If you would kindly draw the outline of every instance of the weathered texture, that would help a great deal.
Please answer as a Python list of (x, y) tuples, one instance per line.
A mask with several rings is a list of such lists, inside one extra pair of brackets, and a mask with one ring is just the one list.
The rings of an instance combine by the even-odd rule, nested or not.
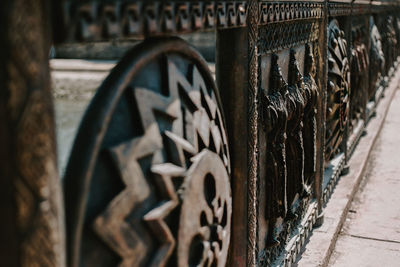
[(248, 15), (247, 19), (248, 29), (248, 53), (249, 51), (248, 63), (249, 67), (248, 82), (248, 125), (249, 133), (248, 138), (248, 179), (247, 183), (248, 189), (248, 235), (247, 240), (248, 244), (247, 255), (247, 266), (256, 266), (257, 244), (257, 200), (258, 166), (258, 122), (259, 118), (258, 111), (258, 93), (259, 89), (258, 76), (258, 31), (259, 11), (258, 0), (248, 0)]
[(313, 53), (313, 46), (307, 43), (306, 47), (304, 63), (304, 89), (303, 94), (306, 106), (305, 107), (303, 121), (303, 126), (304, 156), (304, 175), (303, 184), (304, 188), (310, 189), (315, 182), (315, 177), (317, 170), (317, 131), (318, 127), (317, 122), (317, 108), (319, 93), (318, 87), (315, 81), (316, 71), (315, 61)]
[(384, 15), (379, 17), (380, 21), (378, 25), (379, 29), (380, 27), (380, 32), (382, 36), (382, 48), (385, 58), (385, 62), (384, 73), (385, 75), (389, 75), (389, 71), (393, 64), (393, 63), (397, 56), (397, 43), (396, 32), (395, 32), (393, 16), (389, 15)]
[[(319, 66), (314, 62), (314, 57), (318, 57), (318, 39), (320, 35), (320, 22), (316, 20), (305, 20), (294, 23), (285, 23), (268, 25), (259, 28), (259, 65), (261, 98), (260, 109), (261, 113), (260, 120), (261, 130), (259, 130), (259, 163), (260, 175), (259, 184), (258, 235), (257, 239), (259, 250), (257, 255), (260, 265), (280, 264), (291, 260), (285, 257), (290, 253), (284, 249), (293, 249), (287, 242), (296, 234), (294, 230), (303, 221), (307, 221), (304, 216), (311, 202), (313, 190), (313, 186), (320, 177), (316, 177), (317, 161), (317, 133), (316, 110), (318, 102), (318, 88), (314, 79), (321, 83), (321, 77), (315, 72)], [(290, 40), (280, 37), (284, 32), (292, 36)], [(305, 167), (307, 157), (307, 178)], [(306, 134), (303, 125), (307, 125)], [(278, 107), (283, 104), (284, 108)]]
[(287, 172), (288, 176), (287, 183), (287, 189), (286, 187), (288, 204), (290, 207), (295, 199), (296, 194), (303, 195), (304, 165), (303, 127), (303, 120), (305, 103), (303, 95), (304, 89), (303, 77), (299, 69), (295, 54), (296, 54), (295, 50), (291, 49), (290, 53), (288, 79), (288, 92), (286, 98), (286, 102), (288, 114), (287, 130), (286, 155)]
[(0, 29), (1, 33), (0, 42), (0, 58), (2, 63), (0, 69), (0, 112), (1, 116), (0, 151), (0, 186), (1, 190), (0, 211), (2, 215), (2, 224), (0, 236), (0, 256), (5, 266), (65, 266), (64, 247), (64, 230), (62, 196), (57, 169), (56, 150), (52, 100), (49, 79), (48, 52), (50, 47), (48, 1), (18, 1), (2, 1), (0, 5)]
[(286, 131), (288, 114), (286, 104), (287, 84), (284, 80), (280, 68), (277, 63), (278, 56), (274, 54), (271, 60), (270, 87), (267, 94), (264, 90), (261, 99), (262, 121), (262, 125), (266, 135), (266, 147), (261, 147), (266, 151), (266, 161), (261, 163), (266, 165), (266, 172), (265, 179), (267, 204), (265, 214), (265, 219), (275, 219), (278, 217), (285, 217), (287, 209), (287, 198), (286, 193), (287, 177), (286, 154)]
[[(84, 2), (77, 0), (66, 0), (63, 11), (59, 16), (64, 18), (66, 25), (60, 24), (57, 32), (59, 37), (67, 41), (91, 41), (139, 38), (144, 36), (173, 34), (193, 32), (214, 29), (223, 30), (247, 26), (250, 14), (255, 11), (258, 19), (255, 23), (261, 25), (293, 20), (316, 19), (322, 16), (323, 4), (314, 2), (289, 2), (285, 3), (253, 1), (233, 1), (228, 0), (206, 1), (166, 1), (162, 0), (154, 1), (136, 1), (123, 3), (103, 0)], [(252, 2), (256, 3), (257, 11), (248, 3)]]
[(81, 125), (65, 175), (65, 188), (68, 238), (68, 261), (71, 266), (85, 265), (90, 266), (182, 266), (202, 264), (225, 266), (230, 242), (232, 203), (230, 180), (230, 163), (228, 143), (218, 92), (207, 66), (199, 54), (179, 38), (161, 38), (146, 41), (135, 47), (122, 59), (99, 89), (91, 103)]
[(367, 50), (368, 35), (366, 35), (366, 24), (364, 19), (362, 21), (355, 25), (352, 30), (351, 59), (350, 60), (351, 75), (350, 106), (350, 119), (349, 123), (350, 131), (353, 131), (356, 126), (358, 121), (365, 118), (365, 110), (368, 99), (368, 85), (369, 59), (368, 48)]
[(373, 17), (371, 16), (369, 20), (370, 32), (369, 30), (371, 43), (369, 55), (370, 55), (369, 81), (368, 100), (369, 100), (375, 97), (375, 93), (378, 86), (379, 86), (378, 81), (379, 83), (380, 76), (384, 71), (385, 62), (385, 58), (382, 49), (382, 45), (381, 36), (377, 26), (375, 24)]
[(344, 38), (344, 32), (339, 27), (339, 22), (335, 19), (330, 22), (329, 27), (328, 58), (328, 80), (327, 91), (328, 97), (327, 101), (326, 126), (325, 159), (327, 161), (337, 154), (339, 147), (342, 143), (344, 136), (345, 129), (347, 124), (349, 109), (350, 75), (349, 62), (347, 54), (347, 42)]
[[(387, 58), (383, 67), (379, 48), (370, 71), (378, 71), (370, 87), (372, 100), (378, 80), (380, 96), (394, 71), (396, 57), (399, 53), (400, 22), (390, 2), (285, 2), (253, 0), (244, 1), (102, 1), (84, 1), (66, 0), (63, 6), (56, 0), (51, 15), (57, 27), (55, 41), (69, 42), (128, 41), (144, 38), (116, 67), (100, 88), (82, 122), (66, 174), (65, 184), (68, 238), (68, 263), (73, 266), (191, 265), (246, 266), (289, 264), (297, 255), (316, 219), (316, 211), (322, 212), (322, 200), (326, 201), (364, 128), (366, 109), (372, 115), (377, 102), (367, 104), (365, 84), (368, 80), (368, 48), (375, 52), (380, 40), (356, 32), (366, 26), (371, 10), (383, 35), (383, 49)], [(4, 41), (1, 58), (5, 65), (0, 77), (3, 87), (0, 117), (6, 126), (1, 131), (4, 163), (4, 212), (11, 234), (5, 233), (7, 239), (22, 232), (9, 246), (11, 266), (20, 262), (34, 265), (63, 264), (63, 240), (60, 205), (56, 171), (51, 103), (48, 85), (47, 51), (51, 42), (47, 36), (48, 18), (43, 2), (27, 3), (19, 1), (3, 3)], [(194, 49), (170, 35), (218, 29), (217, 77), (223, 96), (221, 103), (210, 71)], [(226, 132), (222, 102), (229, 122)], [(326, 180), (322, 181), (324, 164), (328, 166)], [(349, 128), (358, 132), (349, 137)], [(229, 148), (226, 133), (233, 141)], [(346, 40), (352, 41), (353, 54)], [(326, 185), (322, 196), (322, 182)], [(35, 241), (45, 235), (45, 240)]]

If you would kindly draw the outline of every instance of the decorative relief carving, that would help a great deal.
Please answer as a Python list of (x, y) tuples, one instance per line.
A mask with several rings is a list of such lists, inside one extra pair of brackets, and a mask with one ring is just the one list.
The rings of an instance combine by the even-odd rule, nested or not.
[[(277, 54), (273, 53), (266, 57), (271, 59), (270, 68), (264, 65), (269, 78), (268, 89), (263, 89), (261, 97), (262, 123), (265, 136), (265, 147), (261, 148), (265, 150), (265, 172), (263, 171), (265, 182), (265, 219), (267, 220), (265, 242), (265, 251), (259, 255), (259, 263), (268, 265), (275, 261), (285, 247), (287, 240), (293, 236), (297, 224), (301, 221), (303, 213), (310, 201), (316, 170), (316, 163), (317, 123), (316, 119), (318, 98), (318, 88), (314, 79), (316, 70), (314, 58), (315, 47), (309, 43), (304, 46), (299, 46), (299, 51), (306, 50), (297, 54), (294, 48), (279, 54), (285, 59), (280, 60)], [(279, 64), (288, 64), (288, 83), (284, 78)], [(299, 62), (304, 63), (304, 77), (300, 70)]]
[(369, 66), (369, 60), (368, 51), (366, 46), (363, 41), (365, 35), (365, 27), (361, 26), (353, 29), (352, 32), (352, 38), (351, 57), (350, 61), (351, 73), (351, 90), (350, 92), (351, 116), (349, 124), (351, 132), (357, 120), (362, 119), (366, 103), (365, 97), (368, 93), (368, 83), (367, 85)]
[(351, 3), (341, 3), (329, 2), (328, 4), (329, 16), (333, 17), (336, 16), (345, 16), (350, 15), (352, 11), (352, 7)]
[[(187, 1), (179, 2), (155, 1), (151, 2), (145, 1), (138, 1), (131, 3), (113, 3), (101, 1), (94, 1), (90, 3), (82, 3), (72, 0), (68, 0), (64, 7), (64, 13), (69, 41), (84, 41), (103, 40), (113, 38), (124, 38), (174, 33), (183, 33), (217, 28), (220, 29), (246, 26), (249, 9), (249, 3), (245, 1)], [(307, 2), (257, 2), (255, 4), (258, 19), (254, 22), (257, 25), (301, 19), (320, 19), (323, 15), (323, 3)]]
[(279, 245), (277, 238), (278, 233), (275, 229), (275, 219), (279, 217), (285, 217), (287, 210), (287, 195), (286, 188), (287, 180), (286, 157), (286, 137), (287, 115), (286, 99), (288, 92), (288, 86), (282, 75), (278, 62), (278, 55), (272, 54), (271, 60), (270, 83), (268, 91), (262, 95), (263, 121), (264, 129), (267, 135), (267, 145), (265, 149), (267, 150), (266, 163), (266, 190), (267, 203), (265, 215), (266, 219), (270, 220), (269, 235), (266, 245), (270, 247)]
[(385, 75), (388, 75), (389, 71), (392, 66), (394, 61), (397, 57), (397, 50), (398, 52), (396, 34), (394, 26), (394, 21), (392, 16), (386, 16), (381, 22), (382, 46), (383, 52), (385, 56)]
[[(278, 54), (271, 54), (271, 62), (268, 91), (263, 90), (262, 99), (262, 110), (263, 126), (266, 136), (265, 170), (266, 206), (265, 217), (268, 221), (267, 249), (281, 244), (278, 238), (280, 233), (281, 223), (277, 221), (278, 217), (283, 218), (285, 225), (297, 218), (296, 211), (292, 210), (294, 203), (310, 196), (311, 192), (310, 185), (315, 174), (316, 150), (316, 107), (318, 92), (313, 76), (315, 70), (312, 49), (308, 44), (306, 47), (305, 66), (306, 82), (304, 83), (294, 48), (290, 51), (288, 67), (288, 83), (284, 80), (278, 62)], [(310, 160), (305, 171), (305, 158)], [(306, 132), (302, 131), (305, 122)]]
[(344, 32), (340, 30), (338, 21), (334, 19), (329, 24), (328, 33), (329, 31), (328, 48), (328, 83), (327, 90), (328, 97), (327, 101), (326, 124), (325, 153), (325, 160), (331, 159), (338, 151), (338, 149), (342, 141), (347, 121), (349, 110), (349, 91), (350, 75), (349, 64), (347, 54), (347, 42), (344, 38)]
[(248, 170), (247, 185), (247, 220), (247, 264), (250, 266), (256, 266), (256, 254), (257, 246), (256, 242), (257, 238), (257, 199), (257, 182), (259, 170), (258, 159), (258, 148), (259, 144), (258, 135), (258, 128), (259, 110), (258, 103), (259, 99), (258, 92), (258, 47), (257, 45), (258, 37), (259, 8), (257, 0), (250, 0), (248, 3), (248, 15), (247, 19), (248, 31), (248, 49), (249, 53), (248, 58), (248, 127), (248, 139), (247, 143), (248, 151), (248, 161), (247, 166)]
[[(290, 22), (285, 24), (279, 23), (272, 24), (264, 27), (260, 27), (259, 52), (261, 54), (265, 54), (276, 51), (290, 48), (294, 46), (307, 43), (312, 42), (318, 39), (319, 33), (319, 23), (315, 21), (306, 20), (304, 21)], [(286, 38), (282, 38), (283, 35)]]
[(178, 235), (178, 248), (177, 252), (178, 262), (178, 266), (198, 266), (226, 266), (226, 261), (230, 238), (230, 228), (232, 208), (230, 189), (228, 185), (230, 184), (230, 180), (224, 164), (218, 155), (210, 151), (204, 150), (193, 159), (193, 163), (188, 172), (184, 186), (185, 190), (181, 196), (184, 200), (182, 204)]
[(303, 95), (305, 103), (303, 122), (304, 157), (304, 178), (303, 182), (304, 192), (310, 192), (311, 186), (314, 182), (315, 178), (317, 157), (317, 128), (318, 130), (316, 114), (317, 116), (317, 107), (319, 92), (318, 87), (315, 81), (316, 70), (313, 52), (313, 48), (310, 44), (306, 44), (304, 63), (304, 91)]
[[(163, 39), (159, 41), (147, 41), (128, 55), (105, 82), (86, 115), (67, 172), (66, 185), (69, 238), (69, 265), (76, 266), (83, 262), (98, 266), (135, 266), (139, 265), (176, 266), (198, 265), (225, 266), (229, 247), (232, 208), (228, 143), (216, 88), (204, 62), (181, 41)], [(257, 214), (257, 136), (258, 124), (257, 55), (318, 40), (318, 18), (321, 18), (324, 4), (309, 2), (265, 2), (253, 1), (169, 2), (160, 1), (104, 4), (94, 1), (90, 4), (66, 1), (71, 8), (66, 10), (70, 40), (93, 41), (104, 39), (183, 33), (206, 29), (242, 27), (249, 23), (249, 69), (250, 136), (249, 149), (249, 190), (248, 265), (255, 265)], [(316, 110), (318, 91), (314, 78), (314, 62), (311, 46), (306, 45), (304, 78), (300, 72), (295, 51), (290, 51), (288, 83), (283, 79), (276, 54), (272, 54), (269, 90), (261, 96), (264, 127), (267, 136), (267, 207), (265, 216), (270, 222), (268, 247), (281, 246), (276, 225), (278, 216), (285, 219), (281, 236), (290, 231), (290, 220), (297, 219), (290, 208), (297, 196), (309, 196), (316, 169)], [(43, 67), (31, 62), (30, 69), (18, 68), (12, 64), (8, 65), (12, 85), (24, 94), (8, 106), (16, 129), (15, 141), (16, 145), (15, 158), (19, 166), (15, 186), (17, 229), (24, 233), (19, 251), (22, 265), (63, 265), (61, 204), (54, 158), (52, 114), (47, 92), (42, 90), (25, 92), (17, 81), (21, 71), (31, 76)], [(329, 26), (329, 64), (326, 160), (337, 152), (348, 119), (349, 99), (354, 106), (353, 119), (357, 119), (362, 112), (363, 78), (368, 68), (368, 56), (360, 32), (354, 31), (352, 62), (348, 64), (347, 43), (337, 21), (333, 20)], [(371, 68), (369, 97), (374, 93), (380, 73), (387, 73), (399, 51), (400, 32), (399, 19), (389, 15), (382, 23), (383, 41), (372, 20), (371, 27)], [(328, 3), (330, 15), (351, 15), (350, 4)], [(35, 49), (41, 59), (48, 58), (43, 44), (39, 42), (41, 49)], [(258, 25), (270, 24), (261, 31), (263, 36), (258, 44)], [(349, 87), (349, 65), (354, 75), (351, 81), (353, 92)], [(29, 138), (32, 133), (41, 135), (33, 141)], [(33, 13), (40, 14), (39, 8), (31, 6)], [(366, 12), (359, 4), (357, 12)], [(381, 42), (387, 59), (385, 65)], [(380, 11), (391, 9), (383, 6)]]
[(302, 188), (304, 177), (304, 155), (303, 136), (302, 132), (303, 128), (303, 120), (305, 104), (303, 94), (305, 93), (304, 90), (303, 76), (300, 72), (295, 52), (292, 48), (290, 52), (288, 80), (288, 93), (286, 96), (286, 103), (288, 116), (287, 129), (286, 153), (287, 175), (287, 199), (289, 207), (293, 205), (295, 200), (296, 194), (302, 194)]
[(274, 22), (287, 21), (298, 19), (311, 19), (309, 18), (317, 19), (323, 17), (323, 6), (321, 3), (301, 2), (285, 2), (287, 3), (279, 2), (260, 2), (260, 25), (262, 25)]
[(370, 53), (369, 81), (368, 98), (369, 99), (373, 98), (376, 90), (378, 86), (379, 78), (384, 70), (385, 63), (385, 59), (384, 54), (382, 48), (382, 43), (381, 36), (377, 27), (374, 22), (374, 18), (371, 16), (369, 20), (370, 28), (370, 36), (371, 44), (369, 53)]
[[(228, 144), (216, 89), (206, 65), (192, 49), (179, 39), (161, 39), (147, 41), (136, 47), (122, 60), (99, 90), (85, 117), (72, 154), (72, 160), (78, 153), (90, 155), (89, 161), (97, 161), (93, 171), (86, 167), (76, 170), (76, 162), (70, 162), (66, 174), (67, 194), (70, 198), (79, 179), (91, 184), (90, 189), (77, 197), (77, 201), (66, 209), (74, 210), (74, 205), (82, 207), (85, 217), (74, 216), (72, 226), (83, 224), (83, 229), (69, 226), (69, 235), (76, 238), (69, 243), (77, 245), (82, 254), (69, 254), (69, 259), (75, 266), (80, 263), (101, 266), (148, 266), (186, 266), (190, 265), (225, 266), (229, 247), (232, 206), (230, 186), (230, 169)], [(89, 138), (98, 140), (94, 147), (88, 146), (79, 147), (80, 141)], [(105, 129), (106, 133), (101, 135), (98, 129)], [(95, 151), (101, 146), (100, 153)]]

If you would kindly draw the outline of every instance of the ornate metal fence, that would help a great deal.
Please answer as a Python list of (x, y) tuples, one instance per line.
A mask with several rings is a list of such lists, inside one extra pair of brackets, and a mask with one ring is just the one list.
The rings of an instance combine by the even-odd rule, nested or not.
[[(160, 1), (88, 1), (68, 0), (64, 2), (11, 0), (0, 2), (1, 49), (0, 156), (0, 210), (3, 218), (0, 229), (1, 255), (6, 266), (250, 266), (289, 265), (294, 261), (314, 225), (323, 223), (322, 210), (341, 172), (346, 171), (346, 164), (394, 71), (400, 51), (400, 2), (396, 1)], [(120, 61), (100, 87), (82, 119), (61, 187), (56, 169), (53, 114), (49, 86), (48, 52), (51, 43), (111, 41), (116, 39), (141, 40)], [(182, 34), (216, 30), (216, 80), (199, 52), (177, 36)]]

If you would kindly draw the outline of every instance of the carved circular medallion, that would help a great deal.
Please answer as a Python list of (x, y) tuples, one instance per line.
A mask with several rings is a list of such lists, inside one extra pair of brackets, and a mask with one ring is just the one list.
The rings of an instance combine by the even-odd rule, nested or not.
[(344, 32), (340, 30), (338, 21), (334, 19), (330, 22), (329, 27), (328, 59), (328, 92), (327, 115), (327, 134), (326, 138), (327, 144), (327, 151), (326, 156), (329, 158), (332, 153), (333, 155), (341, 142), (345, 128), (347, 124), (349, 111), (350, 83), (350, 71), (349, 62), (347, 54), (347, 42), (344, 38)]
[(340, 128), (343, 131), (347, 121), (347, 117), (349, 109), (349, 93), (350, 73), (349, 62), (347, 54), (347, 42), (344, 38), (344, 32), (340, 30), (339, 25), (337, 20), (332, 20), (329, 26), (329, 48), (328, 52), (329, 68), (328, 72), (330, 75), (328, 76), (330, 85), (334, 84), (333, 90), (331, 92), (334, 96), (334, 102), (339, 105), (340, 110), (339, 114)]
[(225, 266), (229, 244), (232, 207), (230, 185), (230, 164), (227, 138), (217, 89), (206, 64), (195, 50), (178, 38), (148, 40), (133, 48), (119, 63), (104, 82), (93, 99), (82, 121), (66, 172), (65, 184), (66, 211), (68, 238), (68, 260), (70, 266), (177, 266), (206, 263)]
[(229, 184), (229, 177), (225, 167), (222, 161), (218, 155), (208, 150), (204, 150), (193, 159), (193, 163), (188, 172), (184, 186), (185, 188), (183, 198), (187, 200), (182, 205), (179, 230), (178, 259), (179, 266), (225, 266), (230, 238), (230, 216), (232, 209), (230, 190), (225, 184)]

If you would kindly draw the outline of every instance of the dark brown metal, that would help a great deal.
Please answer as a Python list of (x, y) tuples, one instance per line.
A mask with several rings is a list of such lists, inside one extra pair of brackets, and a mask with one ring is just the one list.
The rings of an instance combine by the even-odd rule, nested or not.
[(371, 16), (369, 20), (370, 28), (370, 40), (371, 40), (369, 56), (370, 54), (369, 84), (368, 95), (368, 100), (372, 99), (375, 95), (376, 90), (379, 85), (379, 80), (384, 70), (385, 62), (385, 58), (382, 49), (382, 45), (381, 36), (377, 27), (374, 22), (374, 18)]
[(393, 17), (389, 15), (389, 16), (384, 17), (380, 17), (380, 30), (382, 37), (382, 49), (385, 56), (385, 63), (384, 74), (387, 75), (389, 74), (389, 71), (392, 66), (394, 61), (397, 57), (396, 55), (398, 50), (397, 45), (397, 40), (396, 33), (394, 27), (393, 21)]
[[(317, 203), (318, 225), (321, 225), (324, 219), (323, 214), (323, 185), (325, 169), (325, 154), (324, 147), (325, 143), (326, 121), (327, 92), (326, 87), (328, 76), (328, 68), (327, 64), (328, 50), (328, 32), (327, 30), (329, 18), (326, 16), (319, 21), (319, 38), (312, 43), (315, 68), (315, 74), (314, 79), (319, 90), (319, 95), (316, 106), (317, 110), (316, 121), (317, 121), (316, 156), (316, 171), (313, 189), (313, 196)], [(328, 3), (325, 1), (324, 14), (328, 14)], [(306, 67), (304, 71), (308, 71)]]
[(271, 61), (270, 86), (267, 93), (264, 92), (262, 100), (263, 118), (263, 122), (264, 128), (267, 134), (267, 146), (264, 150), (268, 151), (266, 163), (267, 167), (267, 191), (266, 195), (271, 199), (267, 200), (268, 206), (265, 216), (268, 218), (276, 218), (280, 216), (285, 217), (287, 208), (286, 191), (287, 175), (285, 145), (286, 145), (287, 109), (286, 105), (287, 89), (287, 84), (283, 77), (277, 61), (279, 57), (273, 53)]
[(285, 218), (287, 210), (287, 176), (286, 153), (286, 131), (288, 115), (286, 103), (287, 91), (287, 84), (282, 75), (278, 62), (278, 56), (274, 53), (271, 58), (270, 85), (267, 93), (264, 89), (261, 102), (263, 123), (262, 124), (266, 134), (266, 147), (261, 148), (266, 152), (265, 162), (261, 163), (266, 165), (265, 182), (266, 207), (265, 218), (269, 221), (267, 242), (266, 247), (273, 247), (279, 245), (278, 234), (276, 227), (276, 219), (279, 217)]
[(344, 38), (344, 32), (339, 27), (338, 21), (334, 19), (329, 23), (328, 60), (328, 83), (327, 88), (328, 92), (327, 106), (326, 129), (325, 154), (325, 160), (331, 159), (334, 155), (338, 153), (338, 149), (343, 140), (349, 112), (350, 74), (349, 63), (347, 55), (347, 42)]
[(350, 61), (351, 75), (350, 106), (350, 112), (349, 131), (351, 132), (354, 128), (357, 122), (365, 118), (365, 111), (368, 98), (368, 89), (369, 55), (366, 43), (368, 39), (364, 38), (369, 35), (366, 34), (366, 28), (365, 21), (363, 24), (361, 21), (361, 25), (353, 26), (352, 33), (351, 56)]
[(259, 9), (258, 0), (248, 0), (248, 15), (247, 19), (248, 31), (248, 86), (248, 124), (247, 126), (249, 131), (248, 140), (248, 176), (247, 180), (248, 190), (248, 217), (247, 230), (248, 234), (247, 239), (247, 266), (254, 267), (257, 265), (257, 208), (258, 190), (257, 190), (259, 166), (258, 165), (258, 146), (259, 148), (258, 131), (259, 109), (258, 104), (259, 98), (258, 93), (259, 89), (258, 76), (258, 35)]
[[(315, 195), (314, 184), (320, 184), (320, 176), (316, 178), (317, 160), (317, 132), (318, 128), (316, 122), (316, 110), (318, 101), (318, 88), (313, 78), (319, 64), (314, 62), (314, 57), (318, 57), (320, 30), (321, 21), (316, 20), (304, 20), (296, 22), (279, 23), (260, 27), (259, 39), (260, 63), (260, 86), (262, 90), (261, 107), (261, 124), (264, 130), (260, 132), (260, 175), (259, 188), (258, 245), (259, 249), (258, 260), (259, 265), (279, 264), (282, 259), (282, 251), (286, 250), (287, 241), (293, 237), (293, 230), (303, 219), (303, 213), (310, 204), (311, 196)], [(291, 119), (288, 123), (285, 118), (282, 122), (282, 113), (273, 100), (279, 99), (270, 95), (277, 86), (284, 95), (282, 104), (285, 108), (285, 113), (290, 112)], [(309, 160), (307, 167), (307, 178), (305, 174), (305, 157)], [(307, 135), (303, 131), (307, 119)], [(307, 84), (304, 83), (303, 72), (307, 77)], [(307, 137), (307, 151), (304, 146)], [(285, 129), (289, 122), (291, 128)], [(303, 116), (307, 109), (307, 118)], [(287, 35), (291, 38), (280, 38)]]
[(22, 266), (46, 266), (61, 267), (65, 266), (64, 228), (64, 218), (61, 187), (57, 169), (57, 165), (53, 107), (49, 73), (48, 57), (51, 41), (49, 1), (40, 1), (6, 0), (0, 2), (0, 58), (2, 63), (0, 67), (0, 210), (1, 217), (0, 238), (0, 265), (13, 267)]
[[(0, 73), (0, 137), (1, 213), (4, 217), (0, 239), (6, 266), (65, 266), (63, 211), (55, 161), (54, 127), (47, 64), (51, 30), (54, 34), (54, 42), (92, 42), (136, 39), (145, 39), (125, 56), (104, 82), (90, 105), (79, 130), (65, 177), (65, 195), (67, 231), (67, 265), (72, 266), (246, 266), (291, 265), (314, 224), (321, 225), (316, 219), (343, 166), (348, 160), (355, 143), (348, 138), (361, 122), (367, 123), (366, 110), (377, 103), (376, 92), (382, 93), (394, 71), (400, 51), (400, 1), (295, 1), (233, 0), (198, 1), (73, 0), (33, 3), (18, 0), (0, 2), (0, 59), (3, 64)], [(194, 49), (171, 35), (217, 30), (216, 73), (219, 93), (207, 65)], [(324, 166), (329, 171), (334, 157), (341, 152), (334, 174), (324, 177)], [(222, 105), (226, 113), (226, 131)], [(50, 18), (55, 27), (50, 30)]]
[(206, 64), (196, 52), (179, 38), (149, 40), (132, 49), (117, 66), (103, 84), (91, 104), (82, 122), (65, 175), (65, 192), (68, 236), (68, 266), (133, 266), (183, 266), (200, 264), (222, 266), (226, 263), (230, 239), (232, 204), (230, 189), (230, 164), (228, 144), (218, 93)]
[[(240, 27), (245, 27), (247, 23), (247, 17), (250, 11), (250, 4), (246, 1), (136, 1), (97, 1), (83, 2), (76, 0), (67, 0), (64, 6), (64, 17), (65, 25), (58, 23), (59, 31), (65, 31), (66, 41), (79, 41), (110, 40), (114, 38), (128, 38), (155, 35), (164, 35), (170, 33), (184, 33), (212, 29), (224, 29)], [(267, 2), (255, 1), (257, 6), (256, 11), (258, 19), (254, 24), (261, 25), (277, 22), (321, 18), (323, 14), (323, 4), (319, 2), (288, 2), (284, 4), (277, 2)]]
[[(319, 25), (318, 21), (312, 20), (303, 20), (303, 21), (274, 24), (263, 27), (260, 28), (259, 49), (259, 53), (265, 54), (285, 49), (289, 49), (294, 46), (307, 43), (312, 42), (318, 39), (319, 33)], [(290, 36), (290, 38), (282, 38), (282, 36)]]
[(288, 92), (286, 101), (288, 116), (286, 135), (287, 135), (286, 150), (287, 176), (288, 174), (287, 185), (287, 196), (288, 206), (291, 207), (294, 203), (296, 194), (303, 195), (304, 167), (304, 157), (303, 134), (303, 120), (305, 104), (304, 97), (304, 88), (303, 77), (300, 72), (297, 60), (296, 61), (295, 51), (291, 48), (290, 53), (288, 79)]
[(313, 51), (314, 47), (308, 43), (305, 48), (304, 71), (304, 88), (303, 95), (305, 103), (303, 122), (303, 131), (304, 153), (304, 177), (302, 183), (305, 192), (310, 192), (312, 187), (315, 183), (317, 168), (317, 133), (318, 129), (317, 118), (319, 91), (319, 89), (315, 81), (316, 73), (316, 66)]
[(228, 266), (247, 266), (247, 255), (248, 243), (243, 241), (248, 239), (248, 189), (247, 184), (249, 163), (247, 159), (249, 147), (247, 145), (249, 141), (248, 116), (248, 93), (249, 65), (242, 62), (247, 62), (249, 56), (248, 35), (246, 29), (232, 29), (218, 31), (217, 36), (217, 51), (225, 51), (217, 53), (216, 63), (216, 75), (227, 123), (227, 131), (229, 139), (239, 140), (230, 144), (232, 171), (231, 175), (232, 179), (232, 187), (233, 205), (232, 220), (231, 243)]

